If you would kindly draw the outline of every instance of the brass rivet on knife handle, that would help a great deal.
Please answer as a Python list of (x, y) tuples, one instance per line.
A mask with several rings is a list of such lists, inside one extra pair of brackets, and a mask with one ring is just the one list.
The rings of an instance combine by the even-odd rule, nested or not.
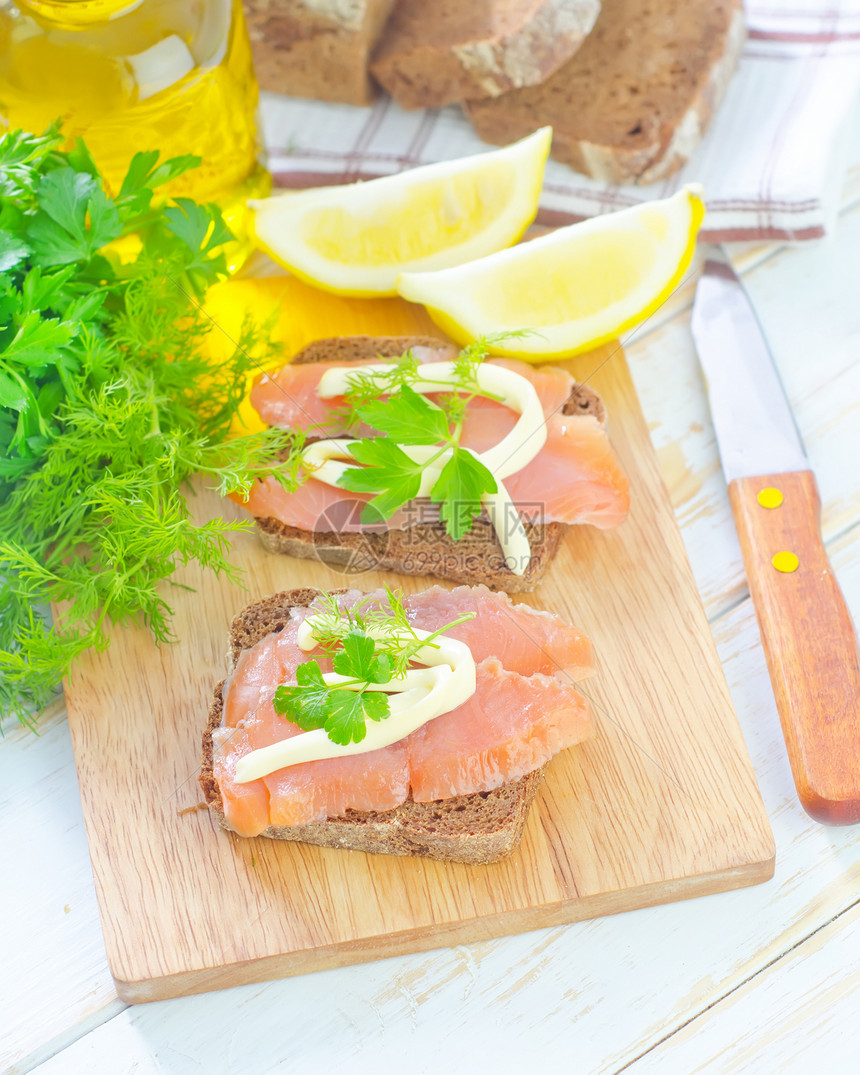
[(771, 562), (774, 568), (779, 571), (784, 573), (788, 573), (796, 571), (800, 564), (800, 558), (794, 553), (787, 550), (781, 550), (773, 555)]
[[(736, 479), (729, 484), (730, 498), (793, 776), (802, 805), (814, 819), (831, 825), (860, 822), (860, 662), (853, 623), (824, 549), (820, 532), (820, 501), (812, 471)], [(798, 555), (798, 569), (788, 573), (773, 570), (771, 564), (775, 552), (791, 549)], [(784, 496), (779, 510), (762, 510), (756, 495), (765, 486), (778, 488)]]
[(782, 504), (784, 499), (782, 491), (773, 487), (765, 487), (760, 490), (757, 495), (757, 499), (760, 505), (768, 509), (776, 509)]

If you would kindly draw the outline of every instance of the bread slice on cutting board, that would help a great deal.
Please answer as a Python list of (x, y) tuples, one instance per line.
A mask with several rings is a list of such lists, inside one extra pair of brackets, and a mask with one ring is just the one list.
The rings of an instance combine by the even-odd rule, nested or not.
[(464, 110), (482, 140), (503, 145), (547, 124), (553, 127), (552, 157), (591, 177), (614, 183), (650, 183), (671, 174), (688, 160), (724, 94), (736, 66), (745, 38), (742, 0), (603, 0), (601, 12), (590, 34), (575, 55), (540, 85), (514, 90), (494, 98), (465, 102)]
[[(406, 529), (393, 529), (380, 532), (347, 533), (302, 530), (269, 516), (255, 520), (259, 538), (269, 551), (304, 559), (316, 559), (353, 572), (372, 568), (409, 575), (429, 575), (455, 583), (471, 585), (479, 583), (510, 593), (531, 592), (544, 576), (560, 546), (567, 524), (552, 521), (525, 523), (532, 556), (524, 575), (514, 574), (506, 565), (501, 545), (489, 519), (483, 515), (475, 520), (472, 531), (458, 542), (449, 537), (443, 522), (419, 520)], [(449, 359), (457, 353), (450, 345), (431, 337), (387, 337), (354, 336), (318, 340), (308, 345), (291, 360), (293, 364), (324, 362), (348, 363), (377, 358), (394, 358), (415, 347), (437, 349), (440, 361)], [(565, 415), (591, 416), (605, 424), (606, 411), (597, 393), (585, 385), (575, 384), (563, 409)]]
[(492, 97), (516, 87), (530, 86), (542, 81), (575, 53), (592, 27), (600, 9), (600, 0), (459, 0), (398, 0), (374, 51), (370, 71), (403, 107), (410, 109), (436, 107), (474, 97)]
[[(493, 790), (433, 802), (417, 803), (410, 799), (395, 809), (378, 812), (357, 811), (311, 824), (288, 826), (270, 826), (260, 835), (272, 838), (375, 853), (425, 856), (443, 861), (482, 864), (496, 861), (513, 851), (519, 844), (530, 806), (544, 776), (543, 767)], [(292, 607), (307, 607), (320, 595), (316, 589), (304, 588), (279, 593), (249, 606), (234, 618), (229, 637), (228, 664), (231, 672), (243, 650), (249, 649), (268, 635), (283, 629)], [(211, 813), (227, 828), (223, 801), (215, 773), (213, 732), (222, 726), (224, 680), (215, 688), (203, 737), (200, 784)]]

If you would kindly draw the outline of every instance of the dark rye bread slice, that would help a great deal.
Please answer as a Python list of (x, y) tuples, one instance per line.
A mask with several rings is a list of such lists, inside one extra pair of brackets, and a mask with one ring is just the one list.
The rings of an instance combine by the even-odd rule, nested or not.
[(368, 74), (369, 58), (395, 0), (244, 0), (245, 16), (253, 52), (255, 69), (261, 88), (289, 95), (357, 105), (370, 104), (379, 91)]
[[(419, 803), (409, 800), (396, 809), (382, 812), (347, 811), (345, 815), (316, 823), (291, 827), (271, 826), (261, 834), (265, 837), (375, 853), (431, 857), (442, 861), (484, 865), (510, 854), (519, 844), (530, 806), (541, 783), (543, 768), (493, 790), (429, 803)], [(234, 618), (231, 628), (227, 661), (231, 671), (241, 652), (286, 625), (291, 607), (308, 607), (319, 594), (317, 589), (304, 588), (278, 593), (247, 607)], [(203, 738), (200, 784), (211, 812), (226, 829), (223, 802), (214, 772), (212, 732), (222, 724), (224, 680), (215, 689)]]
[(491, 143), (506, 144), (544, 125), (553, 125), (552, 156), (580, 172), (611, 183), (649, 183), (669, 175), (688, 160), (724, 93), (739, 58), (745, 35), (742, 1), (736, 0), (603, 0), (601, 13), (591, 33), (576, 54), (541, 85), (513, 91), (495, 99), (468, 102), (463, 108), (481, 138)]
[[(525, 526), (533, 556), (524, 575), (515, 575), (506, 565), (499, 540), (488, 518), (476, 518), (471, 532), (456, 542), (448, 535), (443, 524), (422, 514), (408, 529), (343, 534), (332, 530), (305, 531), (270, 517), (256, 520), (259, 537), (269, 551), (304, 559), (319, 559), (352, 574), (375, 568), (413, 576), (428, 575), (467, 585), (483, 584), (509, 593), (530, 592), (541, 580), (557, 552), (566, 527), (562, 522), (526, 522)], [(291, 360), (296, 364), (327, 362), (347, 363), (377, 357), (396, 357), (413, 347), (428, 347), (440, 350), (440, 360), (456, 354), (452, 346), (432, 337), (388, 337), (354, 336), (318, 340), (304, 348)], [(575, 385), (562, 411), (567, 415), (591, 415), (605, 423), (605, 408), (597, 393), (583, 385)]]
[(398, 0), (372, 56), (371, 73), (405, 109), (436, 107), (474, 97), (493, 97), (511, 89), (540, 83), (576, 52), (592, 27), (600, 9), (600, 0), (467, 0)]

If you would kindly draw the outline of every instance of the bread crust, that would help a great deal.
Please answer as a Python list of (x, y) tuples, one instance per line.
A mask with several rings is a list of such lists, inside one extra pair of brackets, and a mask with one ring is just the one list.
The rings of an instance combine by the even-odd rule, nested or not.
[(646, 11), (634, 0), (603, 0), (602, 10), (591, 33), (576, 54), (540, 85), (516, 90), (496, 98), (464, 102), (463, 108), (479, 137), (492, 144), (507, 144), (543, 125), (553, 126), (552, 157), (595, 179), (614, 184), (650, 184), (675, 172), (689, 159), (723, 97), (746, 40), (742, 0), (698, 0), (690, 5), (677, 0), (660, 0)]
[(540, 83), (575, 53), (592, 28), (600, 10), (600, 0), (497, 0), (492, 6), (492, 19), (486, 5), (447, 0), (398, 0), (373, 53), (370, 71), (404, 109), (439, 107), (469, 98), (495, 97), (511, 89)]
[(369, 570), (383, 570), (411, 576), (433, 576), (456, 584), (475, 585), (482, 583), (493, 589), (513, 593), (530, 592), (540, 582), (557, 552), (565, 530), (563, 523), (524, 525), (533, 555), (524, 575), (514, 575), (507, 566), (492, 524), (485, 518), (475, 519), (471, 533), (455, 543), (441, 524), (418, 522), (403, 530), (393, 530), (376, 533), (307, 532), (272, 518), (257, 519), (257, 533), (264, 546), (272, 553), (289, 555), (295, 558), (321, 560), (352, 575)]
[[(270, 552), (302, 559), (317, 559), (353, 575), (370, 569), (390, 571), (411, 576), (432, 576), (458, 584), (483, 585), (510, 593), (531, 592), (544, 577), (561, 544), (567, 525), (557, 522), (524, 524), (533, 556), (524, 575), (516, 575), (506, 566), (501, 544), (487, 516), (476, 518), (471, 532), (455, 542), (440, 522), (421, 518), (407, 528), (379, 532), (341, 533), (333, 531), (308, 531), (288, 525), (270, 517), (256, 520), (258, 537)], [(422, 347), (456, 354), (452, 346), (432, 337), (388, 337), (354, 336), (318, 340), (303, 349), (292, 360), (294, 364), (361, 361), (376, 357), (397, 357), (412, 348)], [(561, 412), (566, 415), (592, 416), (605, 424), (606, 410), (598, 394), (586, 385), (575, 384)]]
[[(270, 825), (260, 836), (338, 848), (404, 856), (424, 856), (447, 862), (459, 862), (477, 865), (493, 862), (513, 852), (520, 842), (529, 809), (543, 778), (543, 768), (493, 790), (429, 803), (406, 802), (393, 810), (377, 812), (349, 810), (345, 815), (310, 824), (287, 827)], [(281, 592), (248, 606), (233, 619), (229, 637), (228, 666), (231, 673), (241, 653), (268, 635), (284, 629), (292, 607), (308, 607), (321, 593), (314, 588), (302, 588)], [(215, 773), (213, 732), (222, 725), (224, 679), (214, 690), (203, 735), (200, 786), (211, 813), (224, 828), (229, 829)]]
[(369, 105), (378, 94), (378, 88), (369, 75), (368, 66), (370, 54), (390, 14), (395, 0), (245, 0), (245, 17), (254, 57), (255, 71), (261, 88), (288, 95), (355, 105)]

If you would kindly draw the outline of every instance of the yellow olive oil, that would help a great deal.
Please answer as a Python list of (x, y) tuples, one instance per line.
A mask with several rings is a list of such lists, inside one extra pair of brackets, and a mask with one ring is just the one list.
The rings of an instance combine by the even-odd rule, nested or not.
[(192, 152), (202, 158), (201, 166), (176, 178), (164, 193), (218, 203), (240, 242), (229, 258), (234, 268), (248, 255), (245, 199), (267, 195), (271, 180), (263, 165), (256, 120), (258, 89), (240, 0), (16, 0), (0, 0), (0, 129), (21, 127), (39, 133), (54, 119), (61, 118), (68, 147), (83, 136), (111, 191), (116, 192), (135, 152), (157, 148), (164, 158)]

